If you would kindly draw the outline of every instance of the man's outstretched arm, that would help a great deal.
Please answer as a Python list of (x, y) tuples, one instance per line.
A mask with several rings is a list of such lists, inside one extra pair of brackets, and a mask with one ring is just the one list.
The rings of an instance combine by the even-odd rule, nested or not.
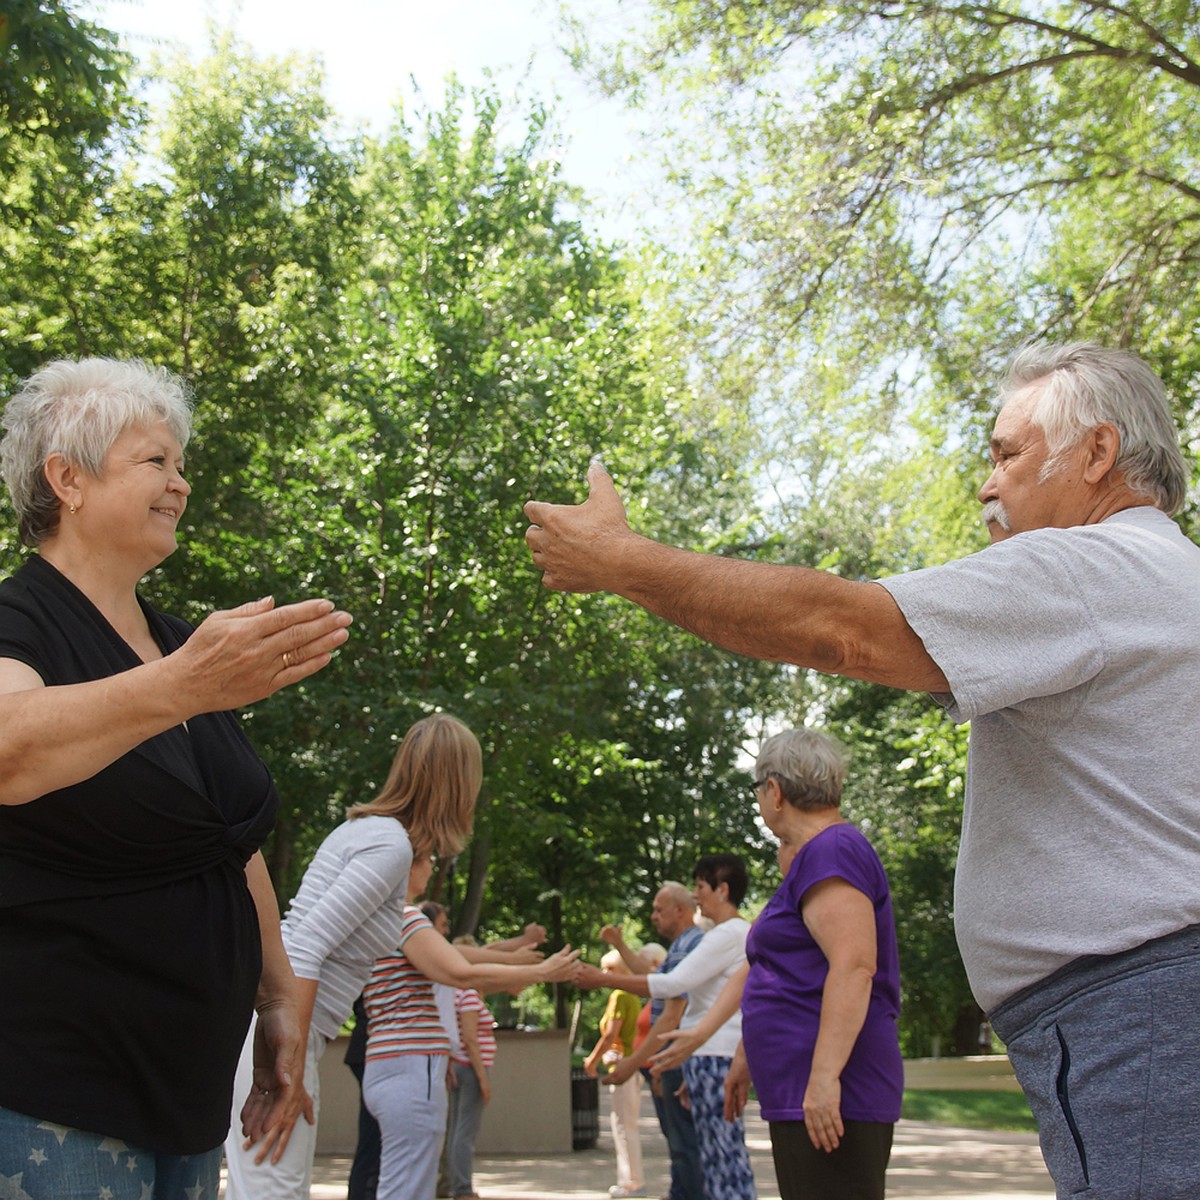
[(886, 589), (876, 583), (849, 581), (824, 571), (705, 555), (663, 545), (632, 531), (622, 502), (605, 468), (594, 463), (588, 473), (590, 495), (582, 505), (555, 505), (534, 501), (525, 504), (527, 545), (548, 589), (570, 592), (608, 591), (623, 597), (714, 644), (740, 654), (907, 689), (940, 692), (950, 690), (944, 676)]

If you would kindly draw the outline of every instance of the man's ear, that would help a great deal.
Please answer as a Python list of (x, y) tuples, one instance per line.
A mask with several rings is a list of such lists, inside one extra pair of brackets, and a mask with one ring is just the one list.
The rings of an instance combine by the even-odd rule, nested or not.
[(1116, 426), (1108, 422), (1104, 422), (1091, 429), (1085, 438), (1086, 458), (1084, 464), (1084, 481), (1093, 485), (1101, 482), (1114, 467), (1120, 452), (1120, 434)]

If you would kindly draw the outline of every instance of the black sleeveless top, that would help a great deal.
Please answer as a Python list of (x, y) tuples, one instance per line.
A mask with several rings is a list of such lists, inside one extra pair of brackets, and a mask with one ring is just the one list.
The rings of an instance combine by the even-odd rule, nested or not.
[[(203, 714), (152, 738), (86, 780), (22, 805), (0, 805), (0, 1106), (55, 1123), (121, 1139), (134, 1146), (165, 1154), (201, 1153), (220, 1145), (228, 1130), (234, 1071), (248, 1025), (261, 970), (260, 927), (243, 868), (273, 827), (279, 800), (270, 773), (253, 750), (233, 712)], [(140, 659), (84, 595), (51, 565), (35, 555), (0, 586), (0, 658), (18, 659), (36, 670), (48, 687), (101, 679), (140, 665)], [(166, 654), (180, 647), (192, 632), (187, 623), (158, 613), (142, 602), (151, 630)], [(44, 732), (47, 743), (62, 735), (51, 727)]]

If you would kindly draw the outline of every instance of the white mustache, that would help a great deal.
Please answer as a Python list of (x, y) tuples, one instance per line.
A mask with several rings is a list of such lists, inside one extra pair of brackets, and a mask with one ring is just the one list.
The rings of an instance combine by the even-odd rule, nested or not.
[(989, 524), (995, 523), (1006, 532), (1011, 532), (1011, 525), (1010, 520), (1002, 502), (998, 500), (992, 500), (984, 504), (981, 515), (984, 523)]

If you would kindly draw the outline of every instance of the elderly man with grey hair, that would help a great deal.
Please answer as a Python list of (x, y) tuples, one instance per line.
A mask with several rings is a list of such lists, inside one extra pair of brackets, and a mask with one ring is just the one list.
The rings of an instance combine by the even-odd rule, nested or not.
[(1194, 1131), (1200, 1123), (1200, 1048), (1191, 1034), (1191, 1014), (1200, 986), (1200, 707), (1194, 699), (1200, 664), (1200, 552), (1169, 518), (1182, 505), (1189, 476), (1161, 381), (1140, 359), (1122, 351), (1083, 344), (1026, 346), (1012, 361), (990, 443), (994, 468), (979, 493), (993, 546), (958, 561), (878, 581), (852, 581), (818, 570), (696, 554), (656, 543), (631, 531), (612, 481), (599, 465), (590, 470), (591, 495), (580, 507), (529, 502), (527, 541), (547, 586), (560, 591), (613, 591), (731, 651), (933, 694), (955, 720), (973, 725), (956, 888), (956, 928), (972, 988), (1007, 1047), (1039, 1123), (1043, 1152), (1061, 1195), (1085, 1192), (1093, 1199), (1194, 1197), (1200, 1162)]

